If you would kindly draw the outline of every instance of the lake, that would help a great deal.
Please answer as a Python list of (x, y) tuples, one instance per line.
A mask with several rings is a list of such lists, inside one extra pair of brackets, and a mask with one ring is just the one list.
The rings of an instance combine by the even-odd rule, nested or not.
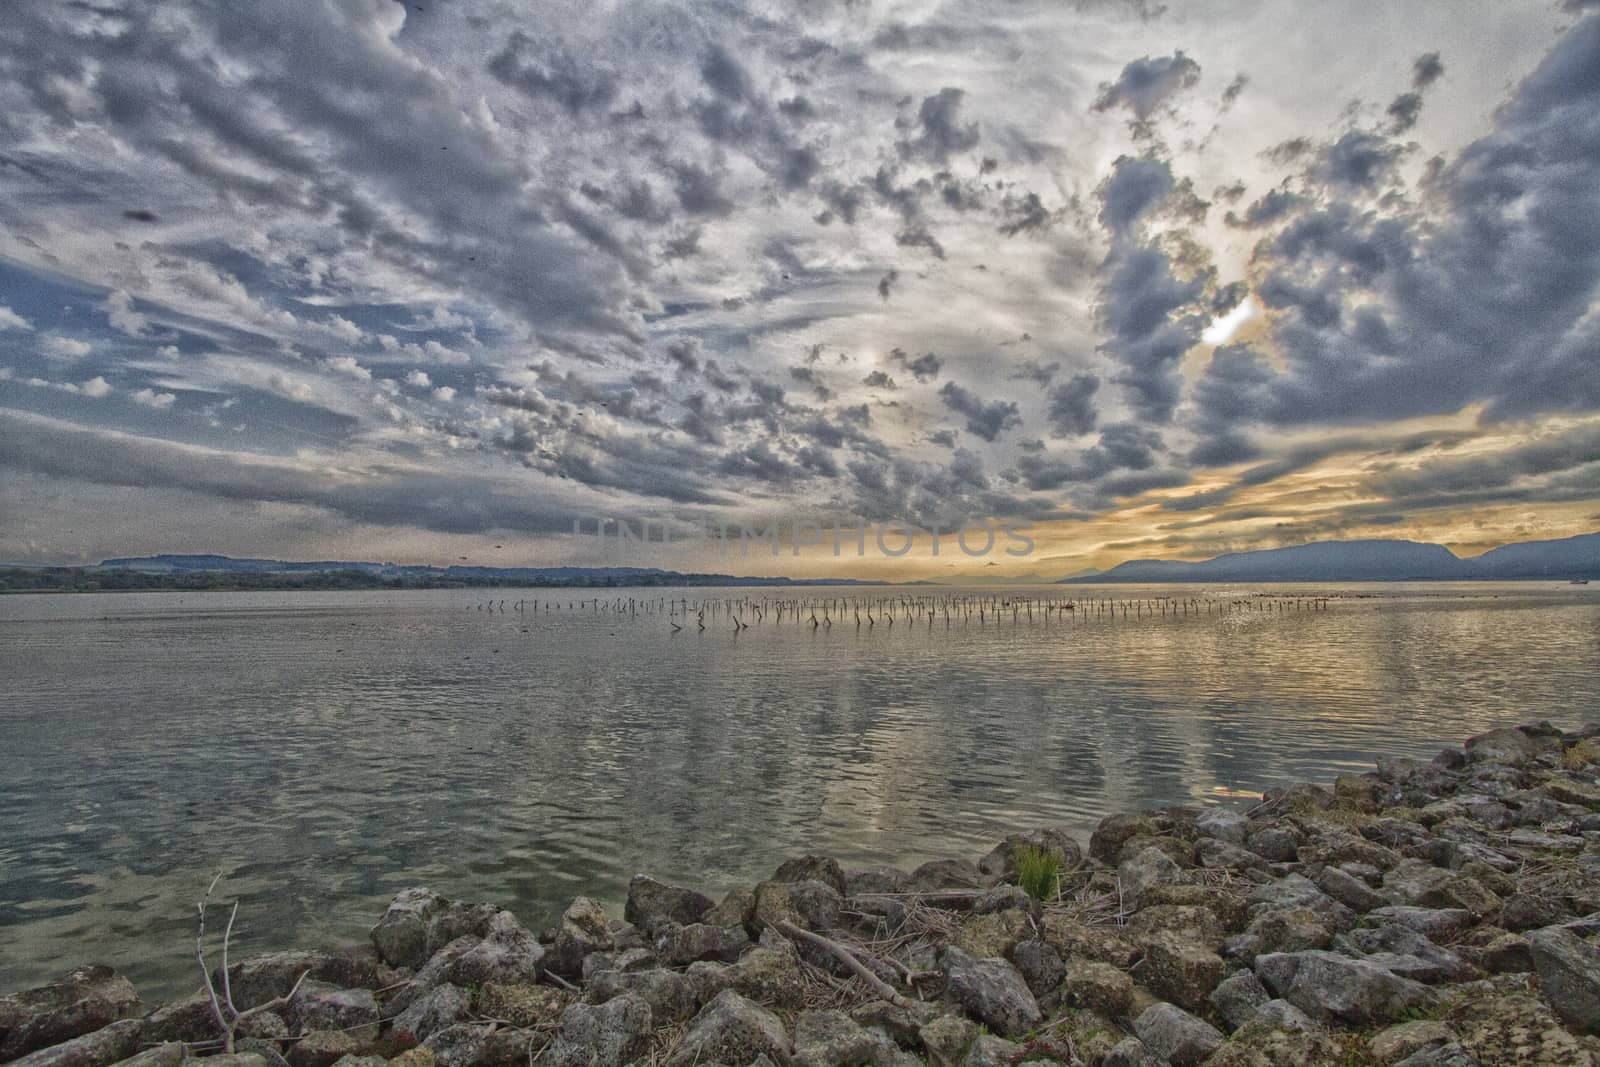
[[(1369, 769), (1376, 754), (1426, 756), (1494, 725), (1545, 718), (1568, 728), (1600, 717), (1600, 587), (1469, 583), (1317, 587), (1070, 587), (974, 590), (983, 597), (1198, 598), (1187, 613), (1035, 612), (856, 626), (851, 616), (824, 627), (740, 608), (748, 628), (735, 633), (726, 615), (669, 619), (661, 598), (774, 600), (831, 595), (822, 589), (492, 590), (507, 610), (483, 611), (491, 591), (29, 595), (0, 597), (0, 993), (51, 979), (79, 963), (106, 962), (129, 974), (148, 1001), (192, 990), (193, 904), (220, 870), (219, 898), (241, 900), (234, 954), (359, 942), (396, 889), (421, 883), (452, 896), (501, 902), (537, 929), (580, 892), (619, 905), (635, 871), (716, 891), (757, 882), (791, 854), (823, 851), (850, 865), (911, 865), (936, 856), (978, 857), (1009, 829), (1065, 824), (1083, 838), (1103, 814), (1166, 803), (1223, 803), (1233, 792)], [(838, 589), (840, 597), (949, 596), (951, 589)], [(1322, 611), (1283, 598), (1331, 596)], [(634, 598), (637, 612), (597, 609)]]

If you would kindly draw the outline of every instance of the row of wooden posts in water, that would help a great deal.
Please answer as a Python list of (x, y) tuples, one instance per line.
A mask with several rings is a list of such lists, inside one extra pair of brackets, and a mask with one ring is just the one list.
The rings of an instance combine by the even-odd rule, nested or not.
[[(930, 629), (936, 622), (986, 625), (1008, 620), (1014, 623), (1071, 619), (1081, 621), (1165, 615), (1222, 615), (1236, 613), (1277, 613), (1327, 610), (1330, 598), (1263, 595), (1222, 599), (1191, 597), (1136, 598), (949, 594), (914, 596), (840, 596), (767, 599), (747, 596), (692, 599), (685, 597), (521, 598), (509, 610), (520, 613), (585, 612), (665, 618), (676, 634), (692, 619), (700, 631), (707, 629), (707, 620), (727, 622), (736, 631), (765, 623), (830, 628), (836, 623), (861, 627), (908, 625), (926, 621)], [(478, 604), (479, 611), (505, 612), (506, 599)]]

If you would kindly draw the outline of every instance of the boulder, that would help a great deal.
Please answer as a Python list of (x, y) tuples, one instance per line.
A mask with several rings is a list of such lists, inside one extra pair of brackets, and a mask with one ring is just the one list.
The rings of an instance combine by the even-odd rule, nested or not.
[(936, 1017), (918, 1028), (918, 1040), (925, 1052), (932, 1067), (955, 1067), (962, 1062), (978, 1033), (977, 1025), (961, 1015), (947, 1014)]
[[(461, 1020), (469, 1010), (470, 998), (460, 987), (447, 983), (436, 987), (414, 1000), (406, 1009), (393, 1019), (393, 1031), (410, 1035), (420, 1042)], [(484, 1010), (484, 1014), (497, 1018), (507, 1018), (496, 1013)]]
[(1283, 999), (1274, 999), (1260, 1005), (1250, 1022), (1259, 1023), (1277, 1030), (1312, 1032), (1318, 1029), (1317, 1024), (1298, 1008)]
[(1429, 1046), (1398, 1062), (1396, 1067), (1485, 1067), (1466, 1047), (1456, 1043)]
[(1089, 855), (1107, 864), (1117, 864), (1123, 845), (1135, 836), (1154, 836), (1158, 831), (1153, 820), (1144, 815), (1114, 814), (1103, 819), (1089, 838)]
[(1224, 841), (1237, 846), (1244, 846), (1251, 827), (1251, 822), (1246, 816), (1234, 809), (1223, 807), (1214, 807), (1202, 812), (1196, 819), (1196, 827), (1203, 836)]
[(220, 1029), (212, 1010), (209, 996), (203, 989), (188, 997), (162, 1006), (145, 1017), (144, 1040), (156, 1042), (200, 1042), (220, 1036)]
[(137, 1052), (142, 1035), (143, 1023), (138, 1019), (127, 1018), (113, 1022), (104, 1027), (31, 1052), (13, 1061), (14, 1067), (106, 1067), (131, 1057)]
[(775, 926), (781, 920), (802, 928), (817, 932), (826, 932), (837, 927), (843, 898), (827, 884), (813, 880), (795, 883), (763, 882), (756, 887), (751, 924), (758, 929)]
[(837, 1010), (811, 1010), (802, 1012), (795, 1018), (793, 1064), (797, 1067), (865, 1067), (886, 1044), (893, 1046), (884, 1034), (870, 1031), (857, 1024), (849, 1015)]
[(1460, 996), (1453, 1001), (1446, 1018), (1460, 1036), (1460, 1043), (1484, 1065), (1515, 1064), (1531, 1067), (1594, 1067), (1597, 1059), (1583, 1041), (1571, 1034), (1538, 996), (1530, 992), (1486, 990), (1479, 994)]
[(424, 887), (412, 887), (400, 891), (392, 900), (384, 914), (370, 932), (370, 938), (381, 959), (390, 966), (420, 968), (439, 946), (429, 944), (430, 923), (450, 902), (445, 898)]
[(1206, 1067), (1271, 1067), (1325, 1065), (1329, 1067), (1368, 1063), (1359, 1039), (1352, 1036), (1300, 1029), (1280, 1029), (1258, 1019), (1241, 1026), (1206, 1063)]
[(987, 876), (1015, 884), (1019, 876), (1017, 853), (1024, 848), (1038, 849), (1052, 856), (1064, 872), (1073, 870), (1083, 863), (1083, 853), (1076, 841), (1063, 830), (1050, 828), (1009, 835), (978, 862), (979, 871)]
[(488, 981), (510, 982), (535, 980), (542, 973), (544, 950), (533, 935), (520, 924), (510, 912), (500, 911), (491, 918), (480, 941), (466, 950), (456, 961), (451, 970), (450, 980), (463, 985), (480, 985)]
[(1019, 943), (1034, 938), (1034, 928), (1027, 912), (1015, 909), (980, 916), (968, 920), (949, 942), (974, 958), (1008, 957)]
[(1526, 938), (1514, 933), (1506, 933), (1496, 938), (1483, 948), (1479, 957), (1479, 964), (1491, 974), (1512, 973), (1526, 973), (1535, 969), (1530, 946)]
[(1255, 962), (1256, 973), (1270, 990), (1319, 1020), (1338, 1020), (1355, 1026), (1392, 1020), (1412, 1009), (1431, 1004), (1435, 997), (1426, 985), (1399, 976), (1381, 966), (1328, 951), (1314, 950), (1258, 956)]
[(147, 1048), (118, 1063), (115, 1067), (179, 1067), (188, 1056), (188, 1051), (181, 1042), (167, 1042)]
[(649, 1004), (642, 997), (625, 993), (600, 1005), (573, 1004), (563, 1011), (559, 1030), (555, 1038), (539, 1057), (539, 1063), (545, 1067), (618, 1067), (642, 1059), (650, 1047), (652, 1031), (652, 1013)]
[(1225, 941), (1224, 950), (1229, 956), (1249, 962), (1259, 955), (1278, 952), (1289, 952), (1325, 948), (1332, 944), (1333, 934), (1316, 913), (1306, 908), (1283, 908), (1267, 907), (1257, 913), (1245, 931)]
[(1371, 911), (1367, 918), (1380, 921), (1397, 923), (1410, 928), (1432, 939), (1447, 939), (1459, 934), (1473, 924), (1473, 915), (1464, 909), (1452, 908), (1443, 909), (1406, 906), (1387, 906)]
[(697, 1064), (747, 1064), (763, 1055), (777, 1064), (788, 1064), (792, 1049), (788, 1034), (777, 1016), (728, 989), (719, 994), (697, 1014), (667, 1062), (668, 1067), (690, 1067)]
[(1112, 928), (1088, 925), (1062, 915), (1047, 912), (1039, 922), (1041, 937), (1064, 958), (1075, 956), (1102, 961), (1126, 968), (1138, 958), (1138, 950)]
[(1231, 1030), (1239, 1028), (1252, 1019), (1259, 1008), (1270, 1000), (1271, 996), (1253, 972), (1248, 970), (1240, 970), (1219, 983), (1209, 996), (1209, 1002)]
[(1298, 836), (1286, 828), (1274, 826), (1261, 828), (1250, 834), (1245, 844), (1248, 850), (1270, 862), (1277, 863), (1293, 862), (1297, 859), (1300, 842)]
[(655, 944), (655, 954), (666, 966), (682, 966), (701, 960), (735, 962), (751, 944), (749, 937), (742, 925), (719, 927), (701, 923), (684, 926), (669, 924), (658, 927), (659, 932)]
[(962, 1063), (962, 1067), (1015, 1067), (1025, 1050), (1023, 1046), (986, 1033), (981, 1033), (973, 1041)]
[(1042, 1014), (1023, 977), (1011, 963), (1001, 958), (975, 959), (955, 946), (946, 946), (940, 956), (940, 964), (946, 975), (946, 996), (996, 1033), (1008, 1036), (1020, 1036), (1041, 1022)]
[(1183, 881), (1183, 869), (1164, 851), (1155, 847), (1146, 847), (1118, 865), (1117, 876), (1128, 899), (1137, 901), (1145, 891), (1159, 885)]
[(1358, 928), (1340, 936), (1337, 947), (1355, 954), (1360, 954), (1400, 975), (1425, 982), (1464, 981), (1476, 976), (1473, 968), (1458, 955), (1437, 945), (1424, 935), (1398, 924), (1386, 923), (1375, 927)]
[(291, 1045), (286, 1058), (293, 1067), (330, 1067), (342, 1057), (358, 1053), (366, 1042), (355, 1035), (338, 1031), (314, 1030), (303, 1034)]
[(469, 1023), (458, 1023), (433, 1034), (421, 1047), (431, 1055), (436, 1067), (480, 1067), (486, 1058), (485, 1053), (490, 1030), (487, 1026)]
[[(376, 989), (379, 985), (379, 954), (371, 948), (332, 953), (302, 950), (291, 950), (251, 958), (231, 964), (227, 970), (234, 1005), (243, 1011), (287, 994), (302, 977), (343, 989)], [(223, 977), (220, 966), (212, 976), (220, 997), (223, 987)]]
[(1217, 1029), (1172, 1004), (1156, 1003), (1144, 1011), (1134, 1020), (1134, 1029), (1140, 1041), (1157, 1057), (1177, 1067), (1193, 1067), (1206, 1059), (1224, 1043), (1224, 1036)]
[(1368, 1048), (1373, 1058), (1381, 1064), (1390, 1065), (1401, 1061), (1426, 1048), (1454, 1043), (1457, 1036), (1454, 1030), (1446, 1024), (1436, 1020), (1418, 1020), (1397, 1024), (1387, 1028), (1374, 1035), (1369, 1042)]
[(635, 972), (609, 971), (596, 975), (586, 989), (585, 998), (593, 1003), (602, 1003), (626, 993), (637, 995), (650, 1004), (653, 1020), (660, 1025), (689, 1018), (699, 1009), (700, 1001), (695, 985), (686, 975), (668, 969), (651, 969)]
[(800, 967), (798, 955), (792, 946), (775, 948), (758, 947), (748, 952), (734, 964), (723, 967), (708, 963), (692, 965), (688, 973), (691, 980), (698, 979), (704, 987), (702, 998), (708, 1000), (728, 988), (757, 1003), (779, 1009), (793, 1009), (804, 1002), (806, 986)]
[(587, 897), (576, 897), (561, 916), (554, 939), (549, 948), (546, 967), (557, 974), (572, 978), (581, 977), (585, 958), (593, 953), (610, 951), (614, 946), (614, 939), (603, 908), (599, 903)]
[(636, 926), (647, 935), (653, 935), (657, 926), (667, 922), (685, 925), (701, 922), (715, 904), (708, 896), (693, 890), (667, 885), (642, 874), (637, 874), (630, 881), (624, 915), (626, 921)]
[(771, 880), (782, 883), (796, 883), (808, 881), (816, 881), (828, 885), (842, 897), (847, 893), (847, 884), (844, 872), (839, 863), (833, 858), (819, 855), (807, 855), (788, 860), (781, 864)]
[(1101, 1061), (1101, 1067), (1165, 1067), (1164, 1061), (1159, 1058), (1141, 1041), (1135, 1037), (1128, 1037), (1116, 1044)]
[(0, 998), (0, 1061), (15, 1059), (33, 1051), (61, 1043), (140, 1014), (139, 997), (130, 982), (108, 967), (96, 966), (72, 970), (59, 982)]
[(1017, 968), (1037, 1000), (1056, 989), (1060, 984), (1065, 975), (1064, 963), (1058, 952), (1046, 942), (1034, 938), (1016, 944), (1009, 957)]
[(1065, 961), (1065, 972), (1061, 986), (1062, 995), (1069, 1005), (1094, 1011), (1107, 1016), (1121, 1016), (1132, 1006), (1134, 991), (1132, 979), (1121, 969), (1111, 964), (1079, 957), (1072, 957)]
[(1468, 739), (1464, 745), (1469, 764), (1488, 762), (1519, 765), (1529, 762), (1541, 751), (1540, 744), (1516, 728), (1505, 728), (1488, 731)]
[(941, 890), (985, 888), (993, 884), (993, 880), (981, 872), (975, 863), (969, 860), (941, 859), (927, 862), (914, 869), (906, 879), (905, 891), (932, 892)]
[(378, 1034), (380, 1015), (378, 1004), (370, 991), (363, 989), (340, 989), (330, 984), (312, 980), (302, 982), (288, 1006), (285, 1017), (293, 1033), (304, 1033), (317, 1030), (334, 1030), (347, 1031), (366, 1041), (375, 1040)]
[(1338, 867), (1325, 867), (1316, 875), (1315, 883), (1319, 889), (1329, 897), (1357, 912), (1366, 912), (1385, 905), (1388, 901), (1364, 882)]
[(1226, 969), (1222, 958), (1204, 946), (1175, 931), (1160, 931), (1143, 940), (1145, 955), (1140, 971), (1141, 980), (1152, 993), (1189, 1011), (1202, 1009), (1210, 993), (1222, 979)]
[(1528, 933), (1527, 940), (1534, 967), (1539, 976), (1542, 990), (1559, 1015), (1568, 1023), (1579, 1030), (1593, 1031), (1600, 1028), (1600, 952), (1570, 931), (1560, 927), (1549, 927)]

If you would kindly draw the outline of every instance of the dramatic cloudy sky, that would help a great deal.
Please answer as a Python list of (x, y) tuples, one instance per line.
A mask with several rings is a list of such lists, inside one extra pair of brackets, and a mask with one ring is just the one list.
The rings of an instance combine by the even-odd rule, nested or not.
[[(1461, 551), (1600, 528), (1600, 4), (1578, 0), (1463, 0), (1414, 4), (1018, 0), (705, 2), (11, 0), (0, 45), (0, 560), (73, 561), (157, 551), (534, 564), (608, 559), (569, 531), (573, 517), (751, 521), (836, 514), (918, 522), (987, 515), (1031, 520), (1039, 551), (1008, 569), (1053, 575), (1134, 556), (1188, 557), (1330, 537), (1396, 536), (1441, 541)], [(828, 574), (832, 558), (728, 561), (720, 569)], [(897, 573), (973, 573), (918, 551)], [(687, 567), (707, 560), (675, 548), (623, 561)]]

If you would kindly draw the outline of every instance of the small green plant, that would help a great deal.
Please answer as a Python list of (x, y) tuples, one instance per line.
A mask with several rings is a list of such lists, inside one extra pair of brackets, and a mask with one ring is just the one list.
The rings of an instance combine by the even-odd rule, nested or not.
[(1015, 857), (1017, 863), (1019, 884), (1034, 899), (1042, 901), (1055, 896), (1061, 872), (1060, 858), (1048, 850), (1032, 846), (1021, 846), (1016, 850)]

